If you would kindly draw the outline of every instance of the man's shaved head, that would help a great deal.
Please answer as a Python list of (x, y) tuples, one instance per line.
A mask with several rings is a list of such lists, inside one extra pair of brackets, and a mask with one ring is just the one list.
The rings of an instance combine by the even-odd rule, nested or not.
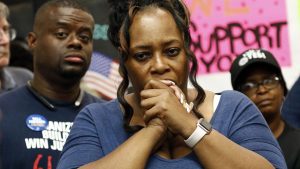
[(81, 4), (79, 1), (75, 0), (52, 0), (43, 4), (37, 11), (35, 15), (34, 21), (34, 25), (33, 28), (34, 32), (38, 31), (39, 27), (44, 24), (48, 24), (46, 23), (45, 22), (44, 16), (45, 14), (49, 15), (49, 10), (51, 10), (51, 8), (59, 8), (57, 7), (71, 8), (78, 9), (86, 12), (91, 15), (92, 15), (90, 11), (82, 5)]

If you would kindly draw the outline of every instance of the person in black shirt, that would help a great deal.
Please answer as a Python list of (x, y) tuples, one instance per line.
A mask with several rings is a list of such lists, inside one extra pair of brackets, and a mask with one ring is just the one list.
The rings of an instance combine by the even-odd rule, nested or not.
[(233, 89), (240, 91), (249, 97), (256, 105), (262, 113), (270, 128), (273, 134), (277, 139), (285, 157), (287, 165), (289, 169), (300, 169), (300, 130), (292, 127), (281, 117), (281, 108), (285, 97), (288, 91), (279, 64), (270, 52), (262, 49), (250, 49), (239, 55), (234, 61), (230, 70)]

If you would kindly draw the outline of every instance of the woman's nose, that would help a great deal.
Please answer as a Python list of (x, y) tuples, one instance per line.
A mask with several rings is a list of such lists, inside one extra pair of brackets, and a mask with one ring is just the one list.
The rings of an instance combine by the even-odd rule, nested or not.
[(169, 64), (168, 63), (168, 59), (161, 55), (161, 54), (157, 54), (153, 57), (152, 66), (152, 73), (156, 73), (161, 74), (166, 72), (170, 70)]

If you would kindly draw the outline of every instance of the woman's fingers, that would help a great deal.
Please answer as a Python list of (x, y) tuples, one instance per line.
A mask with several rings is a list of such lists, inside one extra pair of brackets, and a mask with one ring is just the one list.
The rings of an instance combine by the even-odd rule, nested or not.
[(171, 90), (172, 88), (173, 90), (175, 93), (175, 94), (179, 100), (184, 96), (183, 93), (179, 87), (175, 85), (170, 86)]
[(143, 109), (146, 110), (150, 109), (152, 107), (157, 103), (159, 99), (158, 100), (157, 95), (153, 96), (154, 97), (149, 97), (149, 96), (148, 94), (146, 98), (145, 96), (143, 97), (142, 98), (140, 104)]
[(161, 80), (161, 82), (162, 82), (168, 86), (172, 89), (173, 89), (174, 92), (178, 99), (179, 99), (182, 104), (183, 100), (184, 98), (185, 100), (185, 96), (182, 91), (175, 83), (175, 82), (168, 80)]
[(140, 93), (141, 99), (145, 99), (153, 97), (156, 97), (160, 95), (163, 91), (162, 89), (149, 89), (145, 90), (142, 90)]
[(171, 86), (176, 85), (175, 82), (174, 82), (170, 80), (160, 80), (161, 82), (168, 86)]
[(185, 95), (182, 91), (173, 81), (167, 80), (159, 80), (161, 81), (154, 80), (150, 80), (145, 86), (144, 90), (142, 90), (140, 94), (141, 96), (141, 107), (145, 110), (144, 115), (144, 121), (148, 127), (158, 126), (167, 128), (173, 133), (182, 133), (185, 131), (185, 127), (186, 121), (191, 119), (193, 115), (186, 113), (191, 111), (193, 107), (193, 103), (188, 103), (186, 99)]
[(167, 89), (168, 87), (169, 86), (161, 81), (157, 80), (149, 80), (148, 82), (144, 87), (145, 91), (147, 89)]
[(147, 126), (149, 122), (150, 121), (155, 118), (160, 118), (158, 117), (157, 116), (158, 112), (157, 108), (154, 107), (156, 106), (152, 107), (152, 108), (145, 111), (144, 116), (145, 117), (143, 117), (146, 124)]

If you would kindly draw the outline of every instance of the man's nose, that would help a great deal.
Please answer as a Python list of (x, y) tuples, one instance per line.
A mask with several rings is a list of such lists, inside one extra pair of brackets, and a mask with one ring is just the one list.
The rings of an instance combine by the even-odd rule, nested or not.
[(71, 36), (70, 34), (69, 45), (67, 45), (71, 48), (77, 49), (78, 50), (82, 49), (82, 43), (78, 36), (76, 34), (72, 34)]

